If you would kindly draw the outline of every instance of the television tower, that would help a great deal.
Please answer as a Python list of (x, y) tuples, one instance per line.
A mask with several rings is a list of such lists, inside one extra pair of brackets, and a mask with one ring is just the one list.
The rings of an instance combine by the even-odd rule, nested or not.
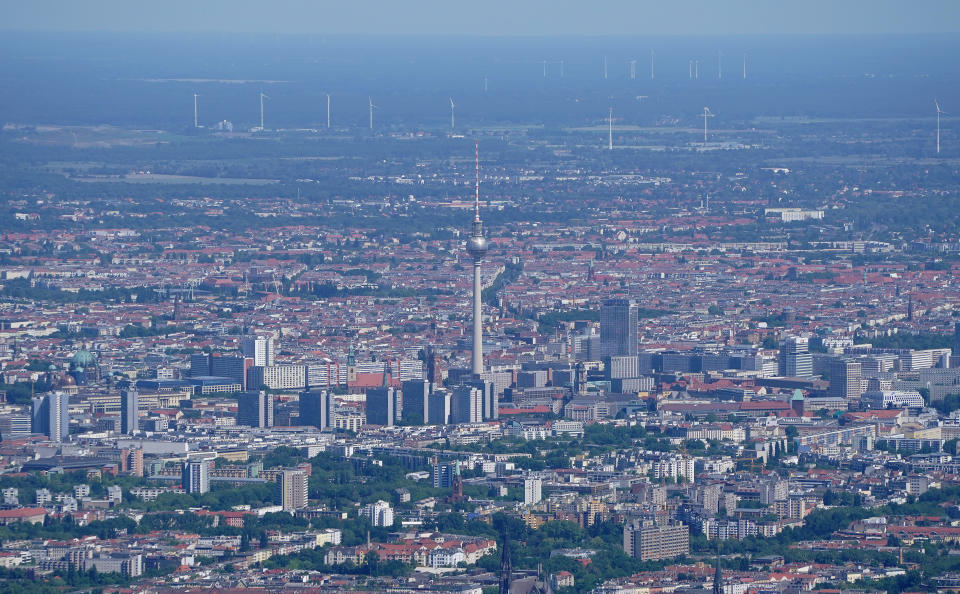
[(483, 237), (482, 224), (479, 213), (479, 144), (477, 140), (475, 144), (476, 168), (475, 193), (475, 216), (470, 237), (467, 241), (467, 250), (474, 263), (473, 294), (473, 333), (472, 370), (473, 374), (478, 376), (483, 373), (482, 333), (481, 288), (481, 263), (488, 250), (488, 241)]

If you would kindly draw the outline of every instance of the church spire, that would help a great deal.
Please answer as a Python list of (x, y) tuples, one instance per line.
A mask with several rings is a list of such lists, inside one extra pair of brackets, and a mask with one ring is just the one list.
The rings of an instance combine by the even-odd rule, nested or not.
[(718, 541), (716, 564), (712, 590), (713, 594), (722, 594), (723, 590), (722, 581), (722, 574), (720, 556), (720, 541)]

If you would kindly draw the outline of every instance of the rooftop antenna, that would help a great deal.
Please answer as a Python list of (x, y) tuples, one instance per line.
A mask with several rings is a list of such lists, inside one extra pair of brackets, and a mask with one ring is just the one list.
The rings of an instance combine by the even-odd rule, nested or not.
[(613, 150), (612, 129), (612, 105), (609, 109), (608, 124), (608, 150)]
[(722, 56), (723, 58), (722, 50), (718, 50), (718, 79), (722, 81)]
[(373, 127), (373, 114), (376, 107), (373, 103), (371, 97), (368, 97), (369, 115), (369, 127), (372, 131)]
[(655, 53), (653, 49), (651, 49), (650, 52), (650, 77), (652, 81), (655, 77), (654, 70), (654, 59)]
[(937, 154), (940, 154), (941, 143), (940, 140), (941, 136), (940, 127), (941, 114), (946, 114), (946, 112), (942, 110), (939, 104), (938, 100), (935, 99), (935, 103), (937, 119), (936, 144), (936, 150)]
[(742, 76), (745, 81), (747, 77), (747, 55), (748, 54), (744, 53), (743, 58), (743, 72)]
[(327, 128), (329, 129), (331, 126), (331, 97), (330, 93), (326, 93), (327, 105)]
[(270, 98), (262, 92), (260, 94), (260, 131), (264, 131), (264, 99)]
[(607, 58), (605, 55), (603, 58), (603, 78), (606, 80), (608, 77)]
[(451, 96), (449, 99), (451, 114), (451, 130), (455, 130), (455, 117), (454, 113), (455, 105), (454, 101)]
[(708, 144), (707, 143), (707, 126), (708, 118), (715, 117), (710, 111), (709, 107), (704, 107), (702, 116), (704, 120), (704, 145)]
[(479, 141), (475, 139), (475, 222), (480, 222), (479, 209), (479, 185), (480, 181), (479, 154)]
[(196, 92), (193, 94), (194, 100), (194, 128), (198, 128), (198, 96), (199, 96)]

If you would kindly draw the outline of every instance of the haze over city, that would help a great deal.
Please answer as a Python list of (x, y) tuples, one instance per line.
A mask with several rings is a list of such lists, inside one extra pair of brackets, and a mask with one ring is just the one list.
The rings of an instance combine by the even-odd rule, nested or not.
[(39, 0), (0, 7), (0, 592), (273, 592), (639, 593), (952, 592), (960, 588), (960, 194), (960, 69), (960, 4), (944, 1), (520, 2), (131, 2)]

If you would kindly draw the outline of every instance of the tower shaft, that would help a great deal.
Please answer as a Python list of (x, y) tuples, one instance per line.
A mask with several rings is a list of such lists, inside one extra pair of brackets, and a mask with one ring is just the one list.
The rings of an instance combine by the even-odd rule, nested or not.
[(472, 358), (472, 372), (476, 375), (483, 373), (482, 335), (481, 286), (481, 259), (474, 259), (474, 265), (473, 288), (473, 335)]

